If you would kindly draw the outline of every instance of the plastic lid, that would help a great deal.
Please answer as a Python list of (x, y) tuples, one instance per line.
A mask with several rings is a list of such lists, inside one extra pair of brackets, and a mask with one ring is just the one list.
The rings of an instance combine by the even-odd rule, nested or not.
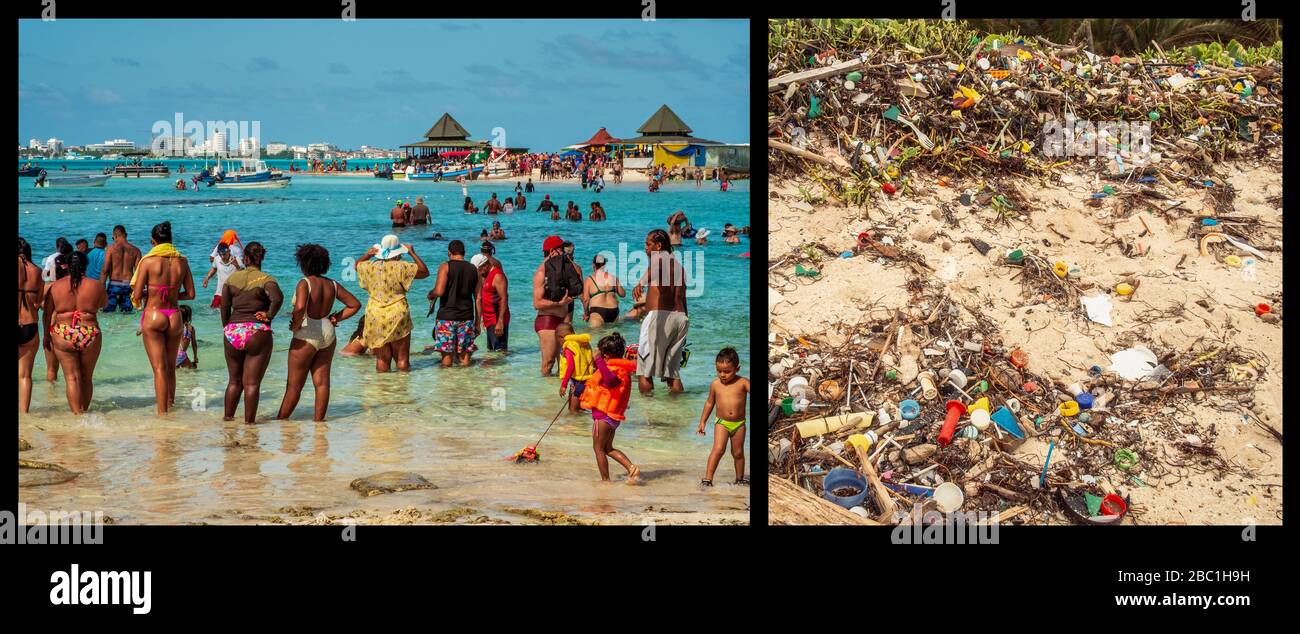
[(1067, 401), (1060, 404), (1059, 409), (1061, 416), (1070, 417), (1076, 416), (1079, 412), (1079, 403), (1075, 401)]
[(1079, 407), (1084, 409), (1088, 409), (1092, 407), (1095, 399), (1091, 393), (1083, 392), (1076, 396), (1076, 401)]

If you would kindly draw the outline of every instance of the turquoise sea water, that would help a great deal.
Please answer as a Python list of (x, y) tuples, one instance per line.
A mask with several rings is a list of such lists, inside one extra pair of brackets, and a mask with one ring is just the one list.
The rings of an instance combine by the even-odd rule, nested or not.
[[(606, 223), (555, 221), (535, 210), (494, 216), (462, 214), (459, 184), (297, 175), (286, 190), (174, 190), (172, 179), (111, 179), (103, 189), (34, 189), (31, 179), (18, 179), (19, 234), (31, 243), (36, 261), (51, 253), (58, 235), (73, 241), (123, 224), (133, 244), (147, 252), (151, 226), (170, 219), (177, 248), (188, 257), (199, 285), (212, 248), (224, 229), (236, 229), (244, 242), (260, 241), (269, 252), (264, 267), (289, 294), (300, 275), (292, 255), (297, 243), (318, 242), (331, 251), (331, 274), (366, 303), (346, 263), (393, 231), (387, 215), (395, 200), (423, 195), (433, 214), (433, 225), (396, 230), (402, 241), (412, 244), (433, 270), (446, 256), (447, 239), (461, 239), (474, 254), (480, 231), (499, 219), (509, 238), (496, 244), (510, 283), (510, 354), (476, 352), (474, 368), (439, 369), (437, 354), (413, 356), (413, 372), (376, 375), (371, 357), (336, 357), (328, 422), (312, 423), (310, 380), (291, 421), (264, 421), (252, 427), (221, 421), (221, 400), (227, 377), (217, 311), (208, 307), (216, 279), (192, 301), (200, 349), (198, 371), (178, 370), (178, 411), (161, 418), (154, 413), (152, 378), (133, 315), (100, 314), (104, 338), (90, 414), (76, 418), (68, 412), (62, 384), (46, 384), (44, 355), (38, 355), (31, 414), (20, 418), (20, 434), (36, 447), (23, 457), (63, 464), (84, 474), (71, 483), (21, 489), (23, 502), (44, 508), (101, 508), (121, 522), (229, 522), (269, 514), (282, 507), (349, 508), (366, 503), (346, 486), (354, 478), (386, 470), (417, 471), (441, 487), (437, 490), (382, 496), (411, 504), (456, 504), (490, 508), (514, 506), (579, 513), (634, 513), (650, 505), (694, 511), (744, 512), (746, 487), (697, 488), (713, 437), (694, 434), (718, 349), (734, 345), (749, 376), (749, 242), (725, 246), (720, 235), (724, 222), (747, 226), (750, 216), (748, 182), (740, 181), (724, 194), (712, 183), (667, 186), (651, 195), (643, 183), (611, 185), (598, 195), (575, 184), (537, 181), (527, 204), (533, 210), (547, 193), (562, 206), (572, 199), (585, 211), (598, 199), (609, 214)], [(555, 233), (576, 244), (576, 259), (588, 273), (592, 256), (600, 250), (617, 258), (642, 251), (645, 235), (680, 208), (696, 227), (712, 229), (712, 244), (681, 250), (700, 293), (689, 298), (691, 361), (682, 373), (687, 393), (671, 398), (661, 384), (653, 398), (634, 397), (617, 443), (648, 475), (644, 487), (599, 486), (590, 443), (590, 415), (563, 415), (541, 446), (540, 465), (509, 465), (502, 458), (535, 441), (560, 406), (557, 378), (542, 378), (529, 286), (544, 237)], [(283, 393), (289, 341), (287, 304), (274, 323), (276, 350), (262, 388), (259, 420), (274, 415)], [(434, 276), (416, 282), (409, 296), (415, 325), (413, 353), (432, 343), (433, 318), (424, 316)], [(490, 194), (513, 195), (514, 181), (491, 181), (467, 186), (480, 209)], [(639, 324), (621, 322), (598, 331), (619, 330), (630, 343), (638, 340)], [(731, 482), (730, 456), (723, 458), (716, 480)], [(356, 328), (356, 316), (339, 327), (341, 341)], [(619, 480), (623, 470), (611, 461), (611, 474)]]

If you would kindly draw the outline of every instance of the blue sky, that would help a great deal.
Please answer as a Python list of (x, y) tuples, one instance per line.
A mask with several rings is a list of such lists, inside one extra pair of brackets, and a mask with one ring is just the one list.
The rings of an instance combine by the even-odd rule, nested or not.
[(135, 20), (24, 20), (19, 23), (19, 142), (56, 137), (73, 146), (121, 137), (146, 144), (155, 120), (173, 121), (178, 111), (188, 120), (260, 120), (262, 140), (297, 144), (328, 142), (353, 150), (364, 144), (389, 148), (417, 140), (444, 111), (451, 113), (477, 140), (491, 140), (494, 127), (505, 128), (507, 145), (547, 151), (585, 140), (603, 125), (615, 136), (628, 136), (665, 102), (701, 137), (730, 143), (749, 142), (749, 29), (747, 21), (609, 20), (523, 21), (360, 20), (355, 21)]

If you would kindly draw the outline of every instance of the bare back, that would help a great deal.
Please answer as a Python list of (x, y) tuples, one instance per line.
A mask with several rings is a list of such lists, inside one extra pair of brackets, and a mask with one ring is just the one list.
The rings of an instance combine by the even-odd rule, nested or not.
[(75, 318), (79, 323), (95, 322), (98, 310), (107, 304), (107, 295), (104, 287), (100, 281), (83, 277), (74, 291), (71, 282), (71, 277), (64, 277), (52, 283), (47, 290), (54, 313), (51, 317), (54, 323), (74, 323), (74, 313), (79, 313)]
[(131, 278), (132, 274), (142, 257), (140, 250), (128, 242), (124, 241), (120, 243), (116, 243), (106, 248), (105, 261), (109, 280), (123, 283), (127, 283)]
[(38, 315), (44, 290), (44, 282), (41, 268), (33, 263), (20, 260), (19, 265), (19, 272), (18, 325), (25, 325), (39, 322)]
[(334, 281), (320, 276), (312, 276), (299, 281), (294, 294), (305, 294), (306, 308), (306, 317), (312, 319), (323, 319), (328, 315), (337, 298), (336, 287)]

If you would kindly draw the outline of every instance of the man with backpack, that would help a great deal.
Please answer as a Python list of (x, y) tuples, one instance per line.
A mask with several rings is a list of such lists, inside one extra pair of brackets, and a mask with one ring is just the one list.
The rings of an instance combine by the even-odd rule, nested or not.
[(573, 301), (582, 295), (583, 279), (577, 265), (564, 253), (564, 242), (558, 235), (545, 238), (542, 248), (545, 260), (537, 268), (533, 277), (533, 304), (538, 313), (534, 323), (534, 329), (538, 336), (541, 352), (541, 376), (551, 375), (559, 349), (554, 329), (568, 317)]

